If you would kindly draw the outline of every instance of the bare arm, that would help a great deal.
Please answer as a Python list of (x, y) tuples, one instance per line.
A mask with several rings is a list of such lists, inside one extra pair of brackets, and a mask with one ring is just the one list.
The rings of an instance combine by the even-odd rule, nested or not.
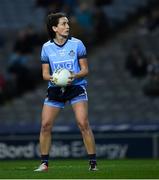
[(52, 79), (51, 74), (50, 76), (50, 71), (49, 64), (42, 64), (42, 75), (43, 79), (48, 81)]
[(88, 66), (87, 59), (79, 59), (79, 62), (80, 68), (81, 69), (78, 73), (74, 74), (73, 72), (70, 78), (70, 82), (69, 80), (68, 84), (71, 84), (74, 79), (81, 78), (87, 76), (89, 72)]
[(88, 66), (87, 59), (81, 59), (79, 60), (80, 68), (81, 69), (79, 73), (75, 74), (74, 75), (74, 79), (79, 78), (81, 78), (87, 76), (89, 71), (88, 68)]

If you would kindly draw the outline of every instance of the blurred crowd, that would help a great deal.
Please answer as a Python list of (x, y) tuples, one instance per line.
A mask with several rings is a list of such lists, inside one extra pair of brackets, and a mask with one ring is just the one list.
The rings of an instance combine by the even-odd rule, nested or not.
[[(125, 60), (125, 67), (131, 75), (133, 77), (137, 79), (143, 80), (143, 92), (146, 96), (153, 97), (159, 96), (159, 56), (158, 51), (153, 51), (153, 52), (149, 49), (146, 50), (152, 52), (148, 54), (142, 46), (142, 43), (140, 43), (140, 39), (135, 39), (130, 48)], [(144, 38), (145, 39), (151, 38), (151, 35), (156, 33), (158, 36), (155, 37), (159, 37), (159, 7), (155, 7), (152, 11), (149, 12), (145, 15), (140, 18), (139, 19), (138, 27), (137, 28), (137, 32), (139, 36)], [(151, 43), (147, 40), (146, 43), (148, 44)], [(155, 41), (154, 43), (152, 48), (155, 47)], [(154, 40), (158, 42), (159, 40), (156, 39)]]

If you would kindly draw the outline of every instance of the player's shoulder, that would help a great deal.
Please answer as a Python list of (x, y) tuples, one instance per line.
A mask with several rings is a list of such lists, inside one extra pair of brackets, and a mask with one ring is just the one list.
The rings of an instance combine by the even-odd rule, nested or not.
[(47, 46), (51, 45), (51, 41), (49, 40), (43, 44), (43, 47), (47, 47)]
[(75, 43), (80, 43), (83, 42), (79, 39), (74, 37), (70, 37), (69, 36), (68, 41)]

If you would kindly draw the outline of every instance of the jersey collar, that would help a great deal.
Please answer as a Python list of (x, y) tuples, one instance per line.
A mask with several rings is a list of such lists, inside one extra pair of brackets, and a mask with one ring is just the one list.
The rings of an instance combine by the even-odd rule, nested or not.
[(67, 43), (68, 39), (71, 39), (71, 36), (68, 36), (68, 37), (64, 43), (65, 44), (60, 45), (55, 42), (54, 40), (53, 40), (49, 42), (53, 42), (56, 46), (61, 47), (62, 47)]

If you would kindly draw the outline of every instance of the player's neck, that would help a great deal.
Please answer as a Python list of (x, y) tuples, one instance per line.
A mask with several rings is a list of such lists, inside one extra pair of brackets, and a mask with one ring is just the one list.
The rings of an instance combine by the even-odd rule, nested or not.
[(54, 37), (54, 42), (59, 45), (62, 45), (66, 42), (67, 38), (68, 37), (56, 37), (55, 39)]

